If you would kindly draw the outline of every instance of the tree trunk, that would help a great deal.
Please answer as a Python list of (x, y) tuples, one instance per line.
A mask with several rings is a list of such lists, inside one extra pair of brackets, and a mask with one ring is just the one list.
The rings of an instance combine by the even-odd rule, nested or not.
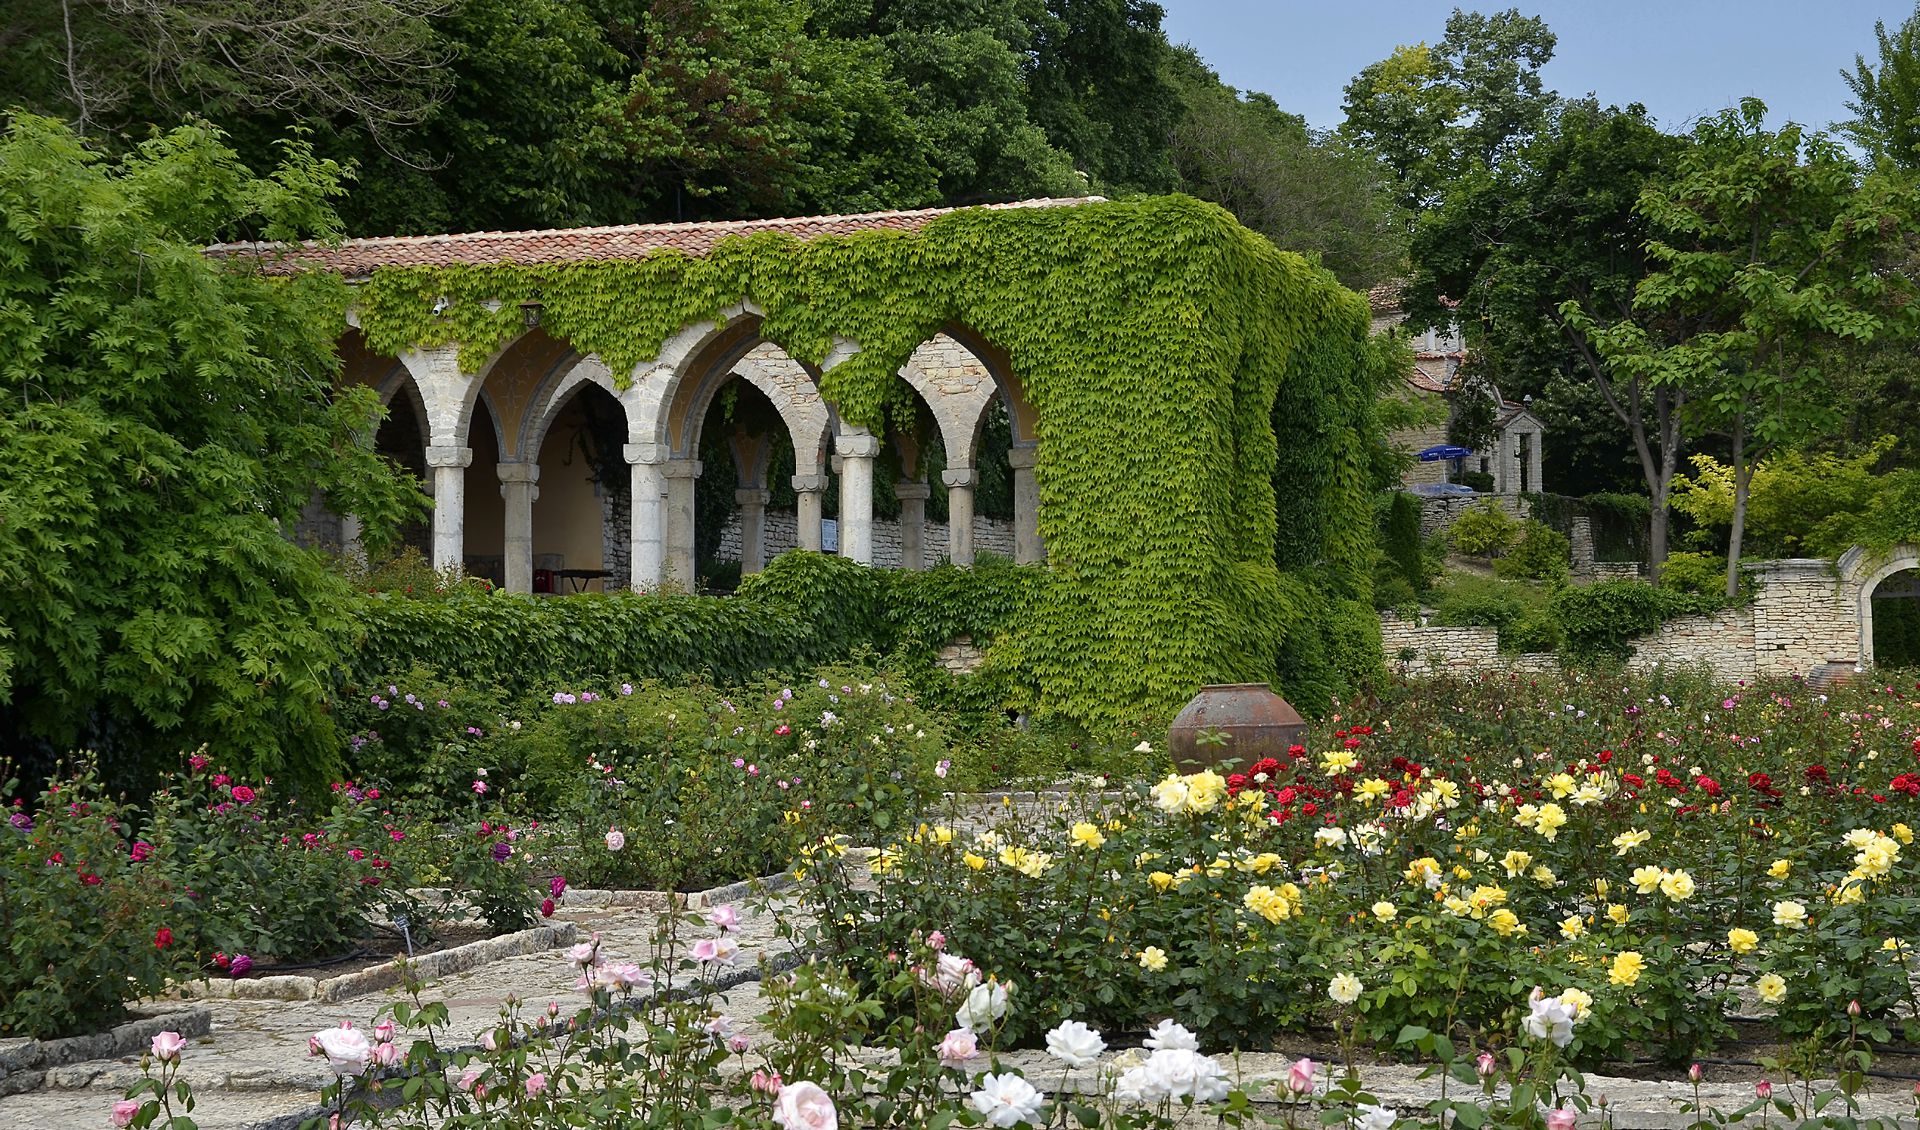
[(1739, 592), (1739, 564), (1741, 556), (1746, 512), (1751, 475), (1750, 462), (1745, 458), (1744, 443), (1744, 418), (1735, 424), (1732, 434), (1732, 452), (1734, 493), (1725, 588), (1725, 595), (1730, 600), (1736, 598)]

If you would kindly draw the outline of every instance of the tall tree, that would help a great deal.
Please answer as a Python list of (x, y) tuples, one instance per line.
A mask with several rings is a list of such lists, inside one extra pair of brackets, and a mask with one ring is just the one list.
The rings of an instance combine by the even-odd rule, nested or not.
[(1334, 137), (1312, 132), (1301, 117), (1282, 111), (1270, 96), (1255, 92), (1243, 94), (1222, 82), (1189, 47), (1175, 49), (1167, 64), (1168, 83), (1177, 92), (1181, 116), (1171, 135), (1172, 155), (1182, 190), (1225, 206), (1245, 225), (1269, 237), (1277, 246), (1315, 257), (1349, 286), (1366, 288), (1403, 270), (1406, 225), (1392, 202), (1390, 178), (1378, 161)]
[(1172, 50), (1161, 27), (1164, 9), (1149, 0), (1049, 0), (1036, 37), (1027, 93), (1033, 117), (1055, 147), (1068, 153), (1097, 189), (1109, 192), (1165, 192), (1173, 188), (1176, 179), (1167, 139), (1180, 118), (1181, 105), (1164, 72)]
[(246, 261), (209, 258), (202, 249), (216, 239), (333, 236), (340, 230), (329, 208), (340, 171), (293, 144), (272, 173), (255, 177), (206, 125), (185, 126), (142, 143), (122, 161), (110, 162), (52, 119), (15, 116), (0, 142), (0, 343), (0, 443), (9, 465), (0, 482), (0, 722), (0, 744), (12, 750), (109, 734), (174, 750), (184, 737), (211, 740), (233, 765), (319, 775), (338, 751), (323, 704), (352, 625), (352, 592), (315, 551), (300, 549), (284, 536), (317, 490), (366, 521), (374, 538), (424, 509), (418, 486), (361, 443), (381, 412), (371, 388), (338, 393), (336, 339), (347, 298), (339, 279), (311, 276), (269, 281)]
[(1645, 249), (1653, 233), (1649, 219), (1636, 208), (1645, 188), (1671, 175), (1682, 143), (1657, 130), (1642, 107), (1604, 108), (1590, 100), (1561, 105), (1536, 138), (1510, 159), (1466, 175), (1441, 205), (1420, 218), (1410, 254), (1416, 271), (1405, 291), (1409, 324), (1441, 325), (1457, 316), (1484, 374), (1510, 395), (1546, 392), (1553, 377), (1592, 388), (1626, 430), (1652, 503), (1650, 551), (1656, 571), (1667, 555), (1670, 486), (1682, 454), (1686, 387), (1656, 382), (1635, 368), (1618, 366), (1594, 345), (1595, 336), (1618, 324), (1637, 325), (1654, 341), (1666, 327), (1642, 319), (1633, 302), (1636, 288), (1652, 269)]
[(1735, 596), (1748, 496), (1755, 464), (1777, 450), (1796, 446), (1836, 428), (1842, 417), (1828, 368), (1838, 345), (1910, 333), (1920, 315), (1920, 289), (1909, 274), (1883, 269), (1902, 260), (1916, 223), (1913, 199), (1905, 185), (1882, 174), (1860, 178), (1857, 165), (1834, 141), (1791, 124), (1768, 131), (1764, 103), (1751, 99), (1699, 124), (1671, 183), (1648, 189), (1637, 208), (1656, 231), (1647, 248), (1655, 269), (1637, 287), (1633, 307), (1644, 317), (1676, 320), (1682, 332), (1660, 342), (1631, 322), (1594, 333), (1595, 345), (1615, 369), (1632, 371), (1657, 386), (1689, 389), (1702, 421), (1728, 437), (1734, 494), (1727, 571), (1727, 595)]
[(1875, 23), (1878, 65), (1857, 54), (1853, 71), (1840, 72), (1854, 98), (1846, 106), (1856, 117), (1838, 126), (1840, 132), (1869, 155), (1876, 166), (1889, 165), (1910, 170), (1920, 168), (1920, 4), (1916, 4), (1915, 12), (1890, 35), (1883, 20)]
[(1511, 9), (1490, 16), (1455, 8), (1448, 19), (1442, 39), (1430, 49), (1426, 44), (1399, 47), (1386, 59), (1365, 68), (1346, 86), (1342, 134), (1356, 145), (1379, 156), (1394, 173), (1401, 186), (1401, 204), (1413, 213), (1436, 204), (1444, 188), (1474, 167), (1489, 167), (1524, 144), (1545, 121), (1557, 97), (1545, 89), (1538, 72), (1552, 57), (1557, 40), (1542, 19)]

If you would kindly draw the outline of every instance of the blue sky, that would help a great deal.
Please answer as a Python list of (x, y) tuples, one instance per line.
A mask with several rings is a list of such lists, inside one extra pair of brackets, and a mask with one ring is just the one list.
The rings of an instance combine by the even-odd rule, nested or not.
[[(1559, 38), (1555, 57), (1542, 71), (1547, 86), (1570, 96), (1593, 92), (1609, 103), (1643, 102), (1665, 127), (1676, 130), (1752, 94), (1767, 102), (1775, 121), (1787, 118), (1820, 128), (1847, 117), (1848, 92), (1838, 73), (1861, 52), (1875, 58), (1873, 27), (1876, 18), (1894, 27), (1914, 12), (1913, 0), (1598, 0), (1496, 0), (1457, 5), (1489, 12), (1511, 7), (1542, 16)], [(1262, 90), (1318, 128), (1338, 126), (1344, 85), (1356, 72), (1402, 43), (1438, 41), (1454, 3), (1401, 0), (1161, 0), (1167, 12), (1164, 27), (1172, 41), (1191, 43), (1228, 83), (1245, 90)]]

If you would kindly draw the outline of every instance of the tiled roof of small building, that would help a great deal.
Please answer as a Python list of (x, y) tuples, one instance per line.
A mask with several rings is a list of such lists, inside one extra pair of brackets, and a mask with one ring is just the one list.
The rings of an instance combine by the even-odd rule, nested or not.
[[(512, 232), (495, 231), (422, 236), (369, 237), (344, 240), (337, 248), (305, 243), (296, 250), (283, 245), (257, 242), (216, 244), (207, 251), (216, 256), (258, 255), (268, 259), (267, 272), (291, 271), (295, 264), (315, 266), (351, 277), (363, 277), (379, 267), (508, 264), (526, 265), (594, 260), (639, 259), (657, 251), (676, 250), (692, 256), (707, 255), (723, 237), (778, 232), (805, 239), (881, 230), (914, 231), (957, 208), (930, 208), (916, 210), (755, 220), (644, 224)], [(1102, 201), (1100, 196), (1048, 198), (982, 206), (991, 209), (1019, 209), (1069, 206)]]

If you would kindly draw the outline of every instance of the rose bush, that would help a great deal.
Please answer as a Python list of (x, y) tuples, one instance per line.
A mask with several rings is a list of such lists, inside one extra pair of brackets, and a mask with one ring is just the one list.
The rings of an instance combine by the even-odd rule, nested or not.
[(1796, 683), (1732, 689), (1690, 678), (1463, 678), (1406, 686), (1360, 712), (1337, 716), (1284, 758), (1086, 796), (1063, 812), (1010, 808), (987, 828), (932, 820), (878, 846), (869, 887), (853, 856), (815, 849), (807, 863), (816, 942), (872, 988), (886, 983), (886, 938), (937, 927), (1010, 980), (1021, 1003), (1014, 1036), (1029, 1041), (1065, 1017), (1111, 1028), (1178, 1013), (1213, 1040), (1251, 1047), (1316, 1018), (1329, 982), (1352, 1008), (1361, 1038), (1390, 1044), (1406, 1026), (1488, 1038), (1517, 1024), (1513, 986), (1542, 986), (1571, 1009), (1566, 1054), (1583, 1063), (1643, 1048), (1677, 1061), (1714, 1046), (1737, 1013), (1759, 1006), (1788, 1039), (1825, 1038), (1851, 1030), (1842, 1005), (1859, 1000), (1863, 1039), (1914, 1039), (1913, 944), (1920, 920), (1920, 689), (1866, 685), (1824, 692)]
[[(51, 783), (31, 805), (15, 796), (0, 827), (0, 938), (5, 938), (8, 960), (0, 963), (0, 1035), (50, 1038), (101, 1030), (125, 1019), (126, 1003), (157, 991), (189, 964), (188, 924), (167, 869), (167, 850), (137, 838), (132, 808), (105, 795), (91, 767), (86, 765)], [(5, 791), (12, 794), (18, 782), (8, 780)]]

